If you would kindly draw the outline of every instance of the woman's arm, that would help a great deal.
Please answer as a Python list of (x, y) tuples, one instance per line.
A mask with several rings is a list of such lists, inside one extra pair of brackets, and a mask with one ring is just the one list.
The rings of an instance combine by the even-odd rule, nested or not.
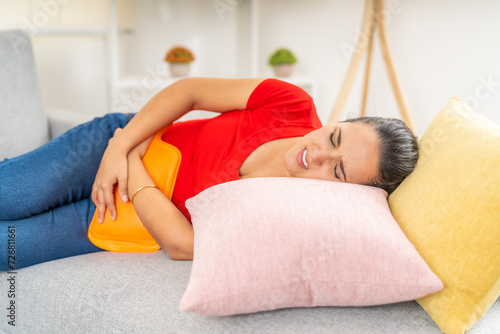
[(223, 113), (227, 111), (245, 109), (249, 96), (263, 79), (223, 79), (201, 78), (188, 78), (179, 81), (167, 87), (154, 96), (109, 144), (104, 154), (94, 182), (92, 193), (92, 199), (98, 207), (98, 212), (101, 222), (107, 206), (114, 220), (116, 213), (113, 194), (114, 185), (118, 184), (120, 196), (126, 201), (128, 193), (127, 175), (127, 154), (134, 147), (155, 133), (191, 110), (199, 109)]
[[(139, 218), (150, 234), (171, 259), (178, 260), (192, 260), (193, 254), (194, 232), (192, 226), (186, 218), (168, 198), (157, 188), (148, 187), (137, 192), (133, 199), (133, 204)], [(136, 148), (128, 154), (129, 171), (128, 180), (128, 190), (131, 197), (137, 189), (146, 185), (154, 185), (154, 182), (143, 165), (141, 158), (143, 154)]]

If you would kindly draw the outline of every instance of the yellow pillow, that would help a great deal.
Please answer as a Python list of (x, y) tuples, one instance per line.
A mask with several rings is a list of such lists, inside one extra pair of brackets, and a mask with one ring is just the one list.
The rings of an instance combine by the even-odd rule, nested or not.
[(485, 313), (500, 295), (500, 126), (472, 111), (457, 97), (451, 99), (444, 109), (438, 114), (420, 140), (420, 157), (415, 170), (388, 198), (391, 211), (407, 236), (431, 268), (445, 284), (443, 290), (418, 300), (419, 304), (425, 309), (444, 333), (462, 333), (472, 327)]

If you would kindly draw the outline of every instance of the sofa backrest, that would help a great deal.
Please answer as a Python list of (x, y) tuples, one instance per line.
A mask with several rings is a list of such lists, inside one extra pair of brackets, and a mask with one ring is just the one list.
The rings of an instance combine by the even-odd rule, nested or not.
[(48, 130), (48, 123), (44, 111), (38, 84), (33, 52), (30, 38), (25, 32), (18, 30), (10, 30), (8, 31), (0, 31), (0, 160), (13, 157), (29, 151), (47, 142), (49, 137)]

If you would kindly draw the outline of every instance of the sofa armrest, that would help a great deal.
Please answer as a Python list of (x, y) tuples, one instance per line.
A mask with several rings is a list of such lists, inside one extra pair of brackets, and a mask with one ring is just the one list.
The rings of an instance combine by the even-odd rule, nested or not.
[(100, 115), (98, 115), (83, 113), (72, 110), (63, 109), (57, 108), (46, 108), (45, 112), (48, 119), (49, 125), (49, 134), (51, 139), (52, 139), (60, 135), (66, 131), (78, 125), (89, 121)]

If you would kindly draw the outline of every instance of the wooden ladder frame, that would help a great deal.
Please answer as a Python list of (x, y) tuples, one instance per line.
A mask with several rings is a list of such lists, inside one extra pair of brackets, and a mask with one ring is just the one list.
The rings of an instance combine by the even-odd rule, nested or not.
[[(365, 49), (367, 49), (367, 55), (361, 112), (361, 116), (365, 116), (369, 80), (373, 45), (374, 31), (378, 30), (381, 49), (388, 74), (395, 96), (403, 120), (412, 131), (416, 134), (416, 130), (400, 85), (393, 62), (387, 39), (385, 21), (383, 16), (384, 0), (366, 0), (360, 37), (358, 39), (355, 51), (351, 60), (349, 68), (332, 111), (328, 124), (337, 122), (340, 117), (341, 113), (346, 101), (360, 63)], [(363, 45), (367, 40), (362, 36), (367, 33), (368, 46)]]

